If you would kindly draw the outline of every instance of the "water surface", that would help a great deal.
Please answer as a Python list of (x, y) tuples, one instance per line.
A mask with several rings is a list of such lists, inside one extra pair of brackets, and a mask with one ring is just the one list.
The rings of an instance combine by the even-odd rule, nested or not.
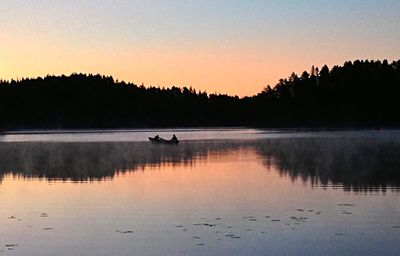
[[(38, 133), (9, 134), (1, 137), (0, 150), (0, 196), (2, 203), (0, 210), (0, 255), (266, 255), (356, 255), (398, 255), (400, 250), (399, 240), (400, 230), (400, 136), (398, 131), (268, 131), (244, 129), (135, 131), (91, 133)], [(166, 138), (175, 132), (182, 141), (180, 145), (153, 145), (143, 140), (157, 132)]]

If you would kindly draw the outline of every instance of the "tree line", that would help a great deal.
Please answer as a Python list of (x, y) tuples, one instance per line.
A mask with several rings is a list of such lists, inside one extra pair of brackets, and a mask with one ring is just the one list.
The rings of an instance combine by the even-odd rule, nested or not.
[(0, 129), (7, 130), (28, 129), (105, 128), (209, 126), (220, 126), (305, 127), (352, 126), (396, 126), (400, 124), (400, 100), (400, 60), (390, 63), (386, 60), (380, 61), (357, 60), (345, 62), (343, 66), (334, 66), (331, 70), (325, 65), (319, 69), (313, 67), (310, 72), (304, 71), (301, 75), (293, 74), (272, 87), (268, 86), (256, 96), (242, 98), (221, 94), (210, 94), (185, 87), (181, 88), (177, 87), (168, 88), (150, 87), (117, 81), (109, 76), (86, 74), (76, 74), (56, 76), (47, 76), (43, 78), (12, 80), (8, 81), (0, 80)]

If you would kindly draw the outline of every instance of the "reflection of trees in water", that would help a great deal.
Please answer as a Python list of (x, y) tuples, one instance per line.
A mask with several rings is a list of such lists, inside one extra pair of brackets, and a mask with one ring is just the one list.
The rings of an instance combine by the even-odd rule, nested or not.
[(137, 170), (147, 165), (156, 166), (161, 166), (165, 163), (188, 166), (195, 164), (198, 160), (206, 158), (208, 154), (217, 154), (225, 149), (229, 150), (232, 148), (228, 145), (215, 147), (202, 143), (191, 143), (183, 145), (154, 145), (142, 142), (124, 143), (117, 142), (109, 143), (100, 142), (102, 143), (92, 142), (94, 143), (0, 143), (0, 182), (7, 173), (21, 176), (25, 178), (35, 177), (44, 178), (51, 180), (61, 180), (84, 181), (108, 179), (114, 177), (114, 175), (128, 171)]
[(281, 174), (287, 175), (294, 181), (300, 179), (305, 182), (310, 182), (312, 186), (342, 186), (344, 190), (359, 191), (376, 191), (380, 190), (384, 191), (389, 187), (396, 188), (400, 188), (400, 144), (388, 141), (382, 141), (371, 139), (362, 140), (358, 139), (328, 138), (330, 139), (313, 138), (303, 139), (291, 139), (271, 140), (257, 146), (259, 153), (264, 156), (274, 156), (277, 162), (276, 167)]
[(357, 139), (329, 138), (298, 138), (296, 139), (277, 139), (253, 141), (209, 142), (187, 142), (177, 146), (165, 145), (153, 145), (145, 142), (109, 143), (100, 142), (86, 143), (0, 143), (0, 180), (8, 173), (21, 176), (26, 178), (33, 177), (45, 178), (51, 180), (64, 180), (81, 181), (100, 180), (112, 178), (117, 174), (129, 171), (141, 170), (145, 166), (161, 167), (165, 164), (177, 165), (190, 167), (201, 161), (223, 157), (230, 153), (237, 152), (242, 149), (256, 150), (257, 154), (262, 157), (264, 165), (268, 168), (275, 168), (283, 175), (288, 175), (293, 181), (300, 179), (306, 182), (310, 182), (312, 186), (327, 186), (334, 185), (343, 186), (344, 190), (365, 191), (384, 190), (389, 187), (400, 188), (400, 143), (374, 139), (363, 140)]

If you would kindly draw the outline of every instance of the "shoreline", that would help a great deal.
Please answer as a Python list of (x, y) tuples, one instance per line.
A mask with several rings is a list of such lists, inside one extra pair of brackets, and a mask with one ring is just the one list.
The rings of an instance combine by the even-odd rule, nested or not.
[(98, 133), (102, 134), (107, 133), (126, 133), (149, 132), (159, 131), (162, 132), (174, 131), (185, 132), (208, 131), (225, 131), (250, 130), (267, 131), (272, 133), (291, 132), (320, 132), (327, 131), (331, 132), (340, 131), (375, 131), (384, 130), (382, 131), (400, 130), (400, 126), (374, 127), (369, 126), (363, 127), (351, 127), (353, 126), (345, 127), (264, 127), (242, 126), (213, 126), (211, 127), (204, 126), (200, 127), (158, 127), (136, 128), (99, 128), (55, 129), (36, 129), (6, 130), (0, 131), (0, 135), (24, 135), (47, 134), (89, 134)]

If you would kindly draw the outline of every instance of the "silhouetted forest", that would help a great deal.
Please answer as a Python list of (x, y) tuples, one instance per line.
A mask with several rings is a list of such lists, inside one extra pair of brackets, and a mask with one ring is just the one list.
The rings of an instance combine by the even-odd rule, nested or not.
[(347, 62), (342, 66), (335, 66), (330, 70), (326, 65), (319, 69), (313, 67), (310, 72), (304, 71), (300, 76), (293, 73), (289, 78), (280, 80), (274, 87), (269, 86), (257, 95), (243, 98), (218, 94), (209, 94), (190, 88), (164, 88), (139, 86), (135, 84), (115, 81), (112, 77), (97, 75), (75, 74), (68, 76), (48, 76), (43, 78), (0, 81), (0, 128), (4, 130), (58, 128), (110, 128), (155, 127), (206, 126), (253, 126), (276, 127), (303, 126), (323, 127), (332, 126), (398, 126), (400, 122), (400, 60), (390, 64), (386, 61), (357, 61)]

